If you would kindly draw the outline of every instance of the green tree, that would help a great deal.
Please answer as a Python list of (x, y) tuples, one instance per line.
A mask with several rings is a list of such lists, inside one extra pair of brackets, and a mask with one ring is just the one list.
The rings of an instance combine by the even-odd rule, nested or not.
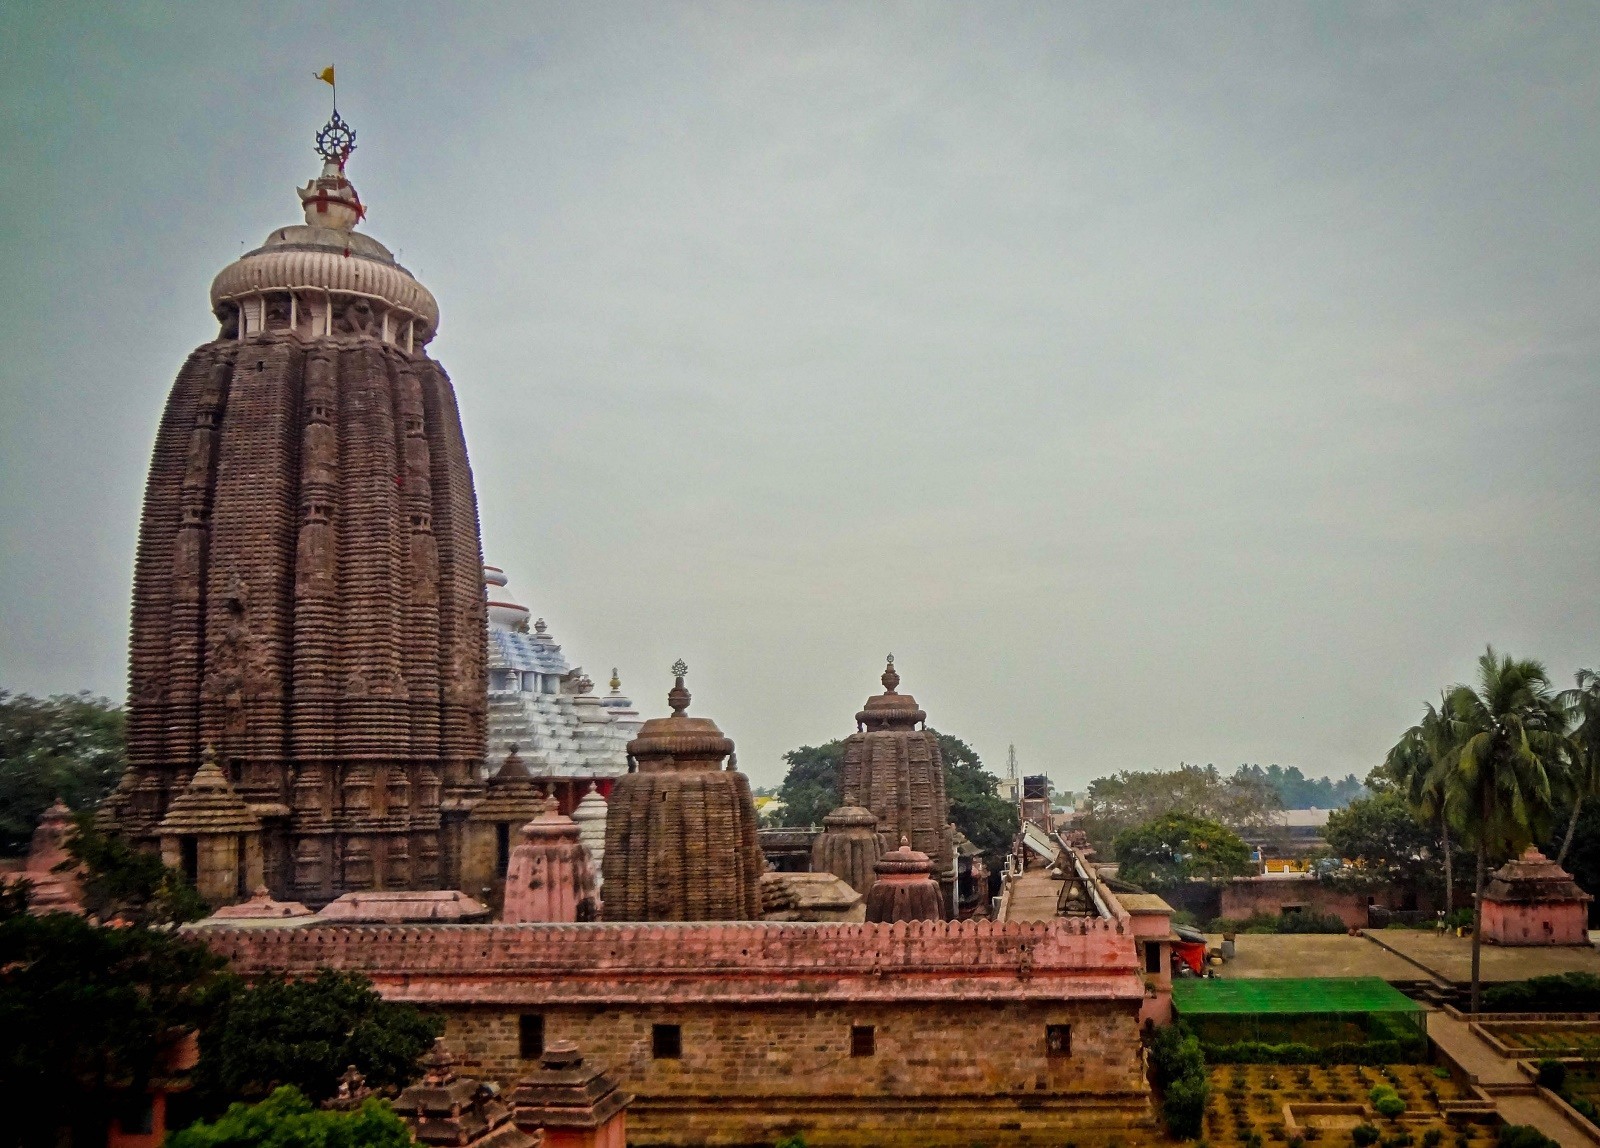
[(134, 847), (121, 837), (103, 834), (94, 827), (90, 813), (77, 814), (75, 832), (67, 842), (67, 849), (82, 865), (81, 883), (85, 910), (102, 921), (118, 919), (144, 925), (173, 925), (206, 917), (210, 909), (178, 870), (165, 865), (157, 854)]
[(818, 746), (801, 746), (782, 755), (789, 768), (777, 795), (785, 804), (780, 816), (784, 825), (800, 827), (820, 825), (823, 817), (840, 803), (840, 779), (843, 761), (844, 743), (837, 739)]
[(0, 898), (0, 1034), (0, 1091), (16, 1100), (8, 1117), (8, 1138), (19, 1145), (56, 1145), (67, 1130), (75, 1143), (104, 1143), (106, 1124), (124, 1096), (143, 1093), (164, 1052), (185, 1032), (202, 1025), (214, 1015), (218, 996), (231, 981), (220, 958), (202, 945), (172, 933), (140, 927), (100, 928), (73, 914), (28, 915), (18, 897)]
[(247, 988), (239, 987), (224, 1001), (213, 1023), (202, 1029), (196, 1085), (212, 1111), (228, 1100), (264, 1098), (283, 1085), (291, 1085), (316, 1102), (335, 1094), (340, 1075), (348, 1065), (356, 1065), (374, 1088), (401, 1087), (419, 1075), (418, 1060), (442, 1031), (442, 1022), (408, 1005), (385, 1001), (363, 975), (324, 969), (314, 979), (294, 981), (268, 975)]
[(15, 856), (25, 852), (39, 816), (59, 796), (71, 809), (91, 809), (115, 786), (125, 767), (123, 711), (106, 700), (84, 693), (41, 698), (0, 691), (0, 855)]
[(1576, 675), (1576, 687), (1561, 694), (1559, 701), (1568, 708), (1572, 729), (1570, 737), (1569, 772), (1567, 789), (1571, 807), (1567, 828), (1557, 856), (1557, 864), (1564, 864), (1572, 846), (1585, 798), (1600, 795), (1600, 673), (1589, 669), (1580, 669)]
[(1450, 773), (1455, 768), (1459, 753), (1455, 725), (1447, 718), (1448, 698), (1442, 698), (1440, 709), (1427, 704), (1422, 720), (1408, 730), (1386, 756), (1383, 771), (1398, 789), (1415, 815), (1426, 822), (1438, 821), (1444, 874), (1445, 910), (1447, 918), (1453, 911), (1454, 882), (1453, 853), (1445, 807)]
[(950, 808), (950, 818), (961, 832), (983, 852), (992, 865), (1009, 851), (1020, 826), (1019, 811), (1014, 805), (998, 796), (998, 779), (985, 769), (978, 754), (966, 743), (957, 737), (929, 730), (935, 734), (943, 761), (946, 795)]
[(1417, 888), (1428, 882), (1435, 864), (1431, 854), (1437, 850), (1438, 840), (1417, 818), (1408, 802), (1398, 789), (1388, 789), (1370, 796), (1353, 801), (1344, 809), (1331, 811), (1325, 835), (1329, 848), (1339, 857), (1360, 865), (1364, 875), (1374, 880)]
[(1539, 661), (1498, 657), (1491, 646), (1479, 660), (1478, 688), (1458, 684), (1449, 691), (1446, 709), (1459, 750), (1446, 784), (1445, 805), (1450, 821), (1474, 850), (1475, 862), (1471, 981), (1471, 1010), (1475, 1017), (1479, 1010), (1482, 900), (1488, 863), (1512, 856), (1546, 834), (1552, 810), (1552, 775), (1558, 776), (1566, 743), (1566, 712), (1551, 692), (1548, 673)]
[(1089, 787), (1083, 825), (1091, 840), (1102, 849), (1113, 847), (1116, 836), (1126, 829), (1145, 824), (1168, 813), (1183, 812), (1214, 821), (1238, 831), (1268, 832), (1277, 827), (1277, 813), (1283, 806), (1275, 790), (1263, 779), (1248, 773), (1225, 778), (1214, 766), (1184, 765), (1173, 771), (1127, 771), (1094, 780)]
[(1172, 888), (1192, 880), (1218, 880), (1253, 872), (1249, 847), (1234, 831), (1215, 821), (1185, 813), (1169, 813), (1118, 834), (1115, 843), (1119, 879), (1157, 890)]
[(296, 1088), (284, 1086), (256, 1105), (234, 1104), (214, 1123), (199, 1122), (171, 1135), (165, 1148), (411, 1148), (412, 1138), (409, 1129), (387, 1103), (375, 1098), (366, 1099), (360, 1108), (347, 1112), (317, 1110)]

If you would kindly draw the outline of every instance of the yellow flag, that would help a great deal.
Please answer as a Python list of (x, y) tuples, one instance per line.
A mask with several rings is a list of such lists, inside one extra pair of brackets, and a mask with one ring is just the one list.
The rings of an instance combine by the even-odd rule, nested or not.
[(330, 65), (315, 75), (315, 77), (331, 86), (335, 84), (335, 71), (334, 66)]

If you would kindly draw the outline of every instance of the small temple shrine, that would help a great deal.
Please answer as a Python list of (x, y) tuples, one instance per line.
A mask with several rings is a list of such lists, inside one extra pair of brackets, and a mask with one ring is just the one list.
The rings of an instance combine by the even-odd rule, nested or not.
[(172, 801), (155, 829), (164, 863), (181, 871), (208, 905), (214, 908), (245, 899), (251, 890), (263, 885), (262, 821), (233, 788), (219, 766), (214, 748), (207, 746), (200, 765), (181, 792)]
[(540, 1130), (543, 1134), (545, 1148), (626, 1148), (626, 1109), (633, 1096), (620, 1088), (617, 1079), (598, 1065), (587, 1063), (577, 1044), (567, 1039), (550, 1042), (541, 1055), (537, 1070), (521, 1079), (510, 1098), (517, 1125), (525, 1131)]
[(454, 1059), (441, 1037), (422, 1061), (423, 1078), (402, 1091), (392, 1104), (396, 1112), (404, 1120), (417, 1144), (454, 1148), (538, 1148), (541, 1140), (537, 1132), (530, 1134), (520, 1129), (512, 1118), (511, 1108), (500, 1096), (498, 1089), (478, 1079), (456, 1075)]
[(953, 835), (949, 829), (942, 756), (936, 736), (926, 729), (926, 716), (912, 696), (898, 693), (899, 677), (891, 654), (881, 679), (885, 692), (869, 698), (856, 717), (857, 731), (845, 739), (841, 784), (841, 806), (867, 808), (878, 820), (877, 830), (890, 844), (906, 837), (911, 847), (927, 855), (935, 878), (945, 890), (944, 903), (949, 905), (955, 876)]
[(859, 893), (867, 894), (876, 878), (875, 867), (884, 852), (883, 842), (878, 833), (878, 819), (870, 810), (854, 805), (844, 805), (833, 810), (823, 818), (823, 830), (812, 844), (811, 871), (815, 873), (830, 873), (844, 881)]
[(875, 864), (876, 879), (868, 894), (866, 904), (866, 918), (868, 922), (889, 923), (900, 921), (941, 921), (947, 916), (940, 886), (931, 876), (932, 863), (925, 853), (912, 849), (908, 840), (903, 837), (899, 848), (883, 855)]
[(1523, 854), (1494, 872), (1485, 890), (1482, 907), (1483, 941), (1511, 946), (1550, 945), (1588, 945), (1587, 918), (1591, 895), (1583, 891), (1566, 870), (1531, 845)]
[(593, 921), (599, 914), (588, 854), (581, 843), (578, 823), (559, 812), (555, 797), (548, 797), (541, 814), (522, 827), (523, 842), (512, 851), (507, 872), (502, 917), (503, 923)]
[(72, 811), (58, 798), (43, 813), (31, 836), (28, 854), (21, 870), (0, 875), (0, 885), (7, 883), (7, 879), (26, 881), (29, 885), (28, 910), (38, 916), (53, 912), (83, 913), (82, 894), (77, 867), (66, 865), (71, 856), (66, 845), (73, 832)]
[(638, 769), (619, 780), (610, 800), (604, 861), (605, 920), (610, 921), (737, 921), (758, 919), (762, 911), (760, 879), (765, 864), (756, 839), (757, 818), (749, 780), (735, 768), (734, 745), (710, 719), (687, 716), (691, 696), (683, 681), (688, 668), (681, 660), (674, 665), (675, 683), (668, 696), (672, 716), (647, 720), (627, 750)]

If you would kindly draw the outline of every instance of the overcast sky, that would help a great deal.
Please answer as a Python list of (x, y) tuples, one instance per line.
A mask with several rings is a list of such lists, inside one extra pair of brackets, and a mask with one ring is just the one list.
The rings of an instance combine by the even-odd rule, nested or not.
[(123, 694), (129, 589), (144, 471), (165, 394), (188, 350), (214, 336), (206, 289), (217, 270), (298, 214), (293, 188), (316, 173), (311, 138), (329, 112), (315, 69), (336, 62), (341, 110), (360, 134), (350, 173), (371, 210), (365, 225), (434, 291), (443, 317), (432, 351), (454, 377), (475, 472), (486, 556), (597, 682), (615, 665), (645, 715), (662, 714), (672, 660), (687, 659), (695, 711), (718, 721), (757, 784), (778, 781), (784, 749), (848, 734), (889, 650), (933, 725), (967, 739), (998, 770), (1012, 741), (1024, 768), (1072, 788), (1113, 769), (1273, 762), (1363, 776), (1441, 686), (1469, 675), (1485, 643), (1546, 660), (1560, 684), (1600, 659), (1600, 215), (1600, 6), (1566, 5), (671, 4), (667, 5), (132, 4), (115, 8), (0, 2), (0, 689)]

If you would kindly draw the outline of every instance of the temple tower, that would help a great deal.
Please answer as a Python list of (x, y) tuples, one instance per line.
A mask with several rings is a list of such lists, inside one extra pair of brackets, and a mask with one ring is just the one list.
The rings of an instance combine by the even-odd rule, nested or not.
[(559, 812), (555, 797), (548, 797), (539, 815), (522, 827), (523, 842), (512, 851), (506, 875), (502, 920), (506, 923), (591, 921), (596, 917), (595, 889), (588, 854), (579, 841), (579, 827), (573, 819)]
[(938, 884), (931, 876), (931, 861), (925, 853), (913, 849), (907, 839), (903, 837), (899, 848), (884, 854), (875, 866), (876, 879), (867, 895), (866, 921), (878, 923), (920, 920), (941, 920), (945, 918), (945, 899)]
[(884, 853), (883, 842), (877, 831), (878, 819), (870, 810), (846, 804), (831, 811), (823, 819), (823, 832), (819, 834), (812, 847), (811, 871), (815, 873), (831, 873), (850, 885), (857, 893), (867, 894), (875, 879), (875, 865)]
[(881, 680), (886, 692), (869, 698), (856, 717), (858, 731), (845, 739), (840, 804), (867, 808), (878, 818), (878, 831), (889, 844), (907, 838), (912, 848), (927, 854), (948, 901), (952, 878), (953, 838), (949, 826), (942, 757), (935, 734), (926, 730), (926, 714), (917, 707), (914, 697), (896, 692), (900, 680), (891, 654)]
[(424, 351), (440, 321), (434, 297), (380, 243), (354, 229), (367, 211), (345, 172), (356, 135), (336, 113), (316, 138), (322, 173), (298, 192), (305, 223), (281, 228), (215, 277), (210, 294), (219, 334), (190, 354), (170, 394), (155, 442), (145, 495), (135, 572), (130, 649), (127, 776), (103, 819), (137, 842), (154, 846), (158, 825), (199, 766), (201, 746), (215, 744), (224, 776), (262, 824), (264, 878), (275, 896), (321, 905), (350, 890), (451, 888), (459, 882), (462, 824), (480, 794), (485, 740), (485, 612), (475, 491), (453, 389), (443, 369)]
[(765, 864), (756, 837), (757, 818), (748, 779), (735, 769), (734, 745), (709, 718), (690, 718), (686, 713), (691, 697), (682, 680), (688, 669), (681, 661), (673, 665), (676, 681), (668, 696), (672, 716), (648, 720), (627, 749), (638, 770), (620, 778), (609, 802), (604, 860), (604, 916), (607, 921), (754, 920), (761, 915), (760, 876)]

